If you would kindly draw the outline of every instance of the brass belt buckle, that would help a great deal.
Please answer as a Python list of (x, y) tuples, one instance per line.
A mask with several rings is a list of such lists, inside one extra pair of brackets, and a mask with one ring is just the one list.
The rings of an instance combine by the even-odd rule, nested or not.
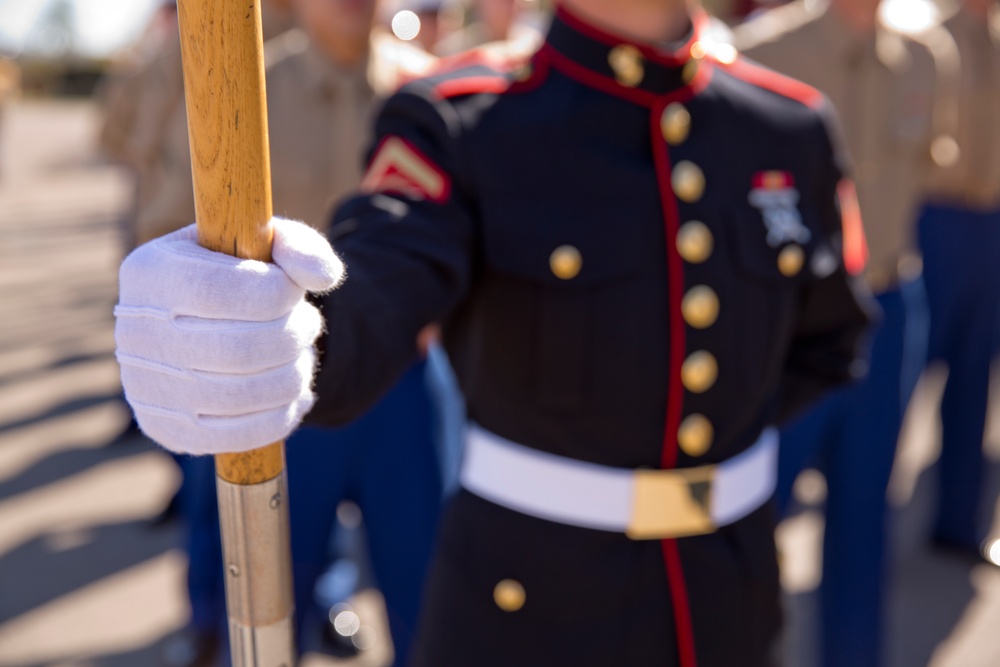
[(710, 515), (710, 505), (715, 466), (707, 465), (693, 468), (666, 470), (639, 470), (634, 473), (634, 500), (631, 519), (625, 534), (633, 540), (664, 539), (707, 534), (715, 531), (717, 527)]

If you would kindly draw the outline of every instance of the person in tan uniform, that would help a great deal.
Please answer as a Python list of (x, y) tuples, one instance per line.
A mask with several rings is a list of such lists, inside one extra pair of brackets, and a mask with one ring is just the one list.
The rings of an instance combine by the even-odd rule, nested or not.
[[(309, 28), (290, 31), (266, 43), (265, 50), (274, 214), (301, 220), (325, 232), (328, 214), (338, 199), (355, 188), (361, 180), (365, 143), (368, 136), (370, 120), (379, 102), (402, 82), (429, 70), (433, 57), (384, 33), (376, 32), (356, 46), (359, 56), (343, 55), (344, 67), (333, 64), (331, 57), (318, 48)], [(195, 214), (185, 113), (183, 109), (171, 121), (168, 183), (140, 219), (143, 239), (152, 239), (191, 223)]]
[(13, 60), (6, 58), (0, 57), (0, 132), (2, 132), (4, 109), (8, 103), (20, 93), (21, 81), (20, 69)]
[[(150, 215), (148, 207), (161, 205), (159, 195), (162, 188), (171, 186), (167, 179), (174, 166), (169, 161), (175, 157), (171, 144), (175, 139), (172, 127), (184, 100), (183, 74), (175, 0), (167, 0), (135, 46), (121, 56), (108, 73), (97, 94), (104, 113), (97, 142), (105, 155), (131, 169), (135, 179), (135, 190), (132, 210), (125, 217), (123, 233), (126, 252), (153, 237), (138, 224)], [(267, 0), (262, 4), (264, 39), (279, 35), (295, 26), (288, 0)]]
[[(362, 508), (375, 575), (385, 599), (398, 666), (404, 664), (415, 626), (424, 571), (431, 552), (443, 491), (435, 440), (436, 415), (426, 381), (427, 361), (416, 363), (374, 409), (344, 429), (302, 428), (288, 440), (287, 457), (290, 485), (293, 565), (300, 650), (314, 645), (313, 591), (328, 562), (328, 548), (340, 501), (352, 500)], [(428, 54), (373, 28), (376, 0), (292, 0), (298, 28), (267, 41), (265, 52), (273, 206), (276, 215), (297, 219), (329, 234), (329, 216), (337, 202), (360, 185), (372, 120), (379, 104), (402, 83), (429, 71), (435, 60)], [(190, 546), (192, 568), (188, 589), (198, 631), (208, 634), (223, 619), (220, 554), (217, 534), (211, 458), (186, 458), (184, 476), (202, 480)], [(195, 217), (186, 116), (182, 107), (171, 122), (167, 182), (139, 219), (143, 238), (154, 238), (189, 224)]]
[(940, 26), (928, 25), (921, 32), (904, 34), (879, 19), (879, 0), (831, 0), (830, 4), (797, 2), (766, 12), (735, 29), (735, 46), (748, 57), (826, 92), (836, 108), (855, 169), (855, 182), (842, 181), (843, 201), (859, 203), (869, 245), (866, 277), (884, 312), (882, 323), (874, 330), (867, 378), (831, 397), (785, 429), (782, 438), (777, 496), (783, 508), (788, 504), (794, 479), (804, 467), (820, 467), (826, 475), (828, 490), (824, 546), (820, 645), (823, 664), (829, 667), (872, 667), (883, 663), (883, 641), (886, 493), (903, 415), (923, 363), (926, 346), (926, 300), (922, 285), (914, 226), (927, 170), (936, 162), (954, 161), (954, 80), (959, 62), (953, 41)]
[(950, 369), (941, 405), (942, 449), (939, 465), (939, 498), (932, 538), (937, 545), (979, 558), (982, 523), (983, 447), (990, 363), (996, 352), (996, 333), (1000, 295), (996, 268), (1000, 261), (1000, 8), (994, 0), (967, 0), (943, 23), (958, 44), (962, 64), (958, 92), (957, 160), (933, 171), (928, 181), (928, 201), (919, 220), (920, 243), (924, 253), (924, 274), (930, 308), (930, 359), (944, 361)]
[(486, 44), (501, 42), (523, 43), (526, 50), (533, 50), (541, 42), (542, 34), (532, 23), (531, 18), (523, 0), (475, 0), (468, 5), (474, 19), (468, 25), (451, 33), (436, 44), (436, 53), (442, 56), (450, 56)]

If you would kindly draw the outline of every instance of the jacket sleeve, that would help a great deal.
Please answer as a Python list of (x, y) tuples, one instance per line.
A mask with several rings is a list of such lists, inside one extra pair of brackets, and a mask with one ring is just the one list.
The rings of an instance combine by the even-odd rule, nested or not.
[(469, 291), (474, 261), (475, 239), (473, 205), (462, 179), (462, 123), (448, 100), (437, 98), (428, 83), (416, 82), (390, 98), (377, 119), (375, 145), (359, 195), (346, 201), (336, 212), (328, 235), (347, 266), (346, 284), (320, 300), (328, 331), (322, 340), (322, 364), (316, 380), (317, 403), (306, 422), (323, 425), (339, 425), (359, 415), (372, 405), (417, 358), (416, 337), (425, 324), (443, 320), (460, 304)]
[(830, 106), (827, 102), (820, 111), (820, 121), (817, 125), (818, 140), (822, 148), (817, 154), (819, 161), (814, 170), (816, 179), (807, 193), (816, 200), (811, 204), (819, 211), (823, 247), (838, 261), (834, 270), (810, 281), (803, 290), (799, 307), (799, 317), (785, 368), (783, 388), (778, 408), (779, 423), (786, 421), (835, 387), (861, 378), (867, 373), (868, 327), (879, 316), (878, 307), (862, 277), (867, 255), (867, 248), (853, 184), (848, 175), (847, 160), (838, 125)]

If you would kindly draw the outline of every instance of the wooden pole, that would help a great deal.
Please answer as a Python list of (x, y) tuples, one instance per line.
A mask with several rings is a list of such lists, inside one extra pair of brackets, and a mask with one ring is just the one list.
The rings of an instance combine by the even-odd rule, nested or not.
[[(208, 248), (244, 258), (270, 261), (272, 210), (260, 0), (179, 0), (178, 9), (199, 243)], [(293, 667), (295, 660), (289, 535), (283, 442), (245, 453), (216, 456), (216, 465), (233, 667)]]

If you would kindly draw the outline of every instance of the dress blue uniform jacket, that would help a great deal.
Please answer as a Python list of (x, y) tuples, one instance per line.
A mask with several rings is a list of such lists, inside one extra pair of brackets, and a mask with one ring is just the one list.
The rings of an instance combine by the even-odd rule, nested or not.
[[(525, 63), (486, 52), (445, 63), (440, 73), (409, 84), (387, 102), (377, 121), (375, 146), (361, 194), (340, 206), (330, 233), (349, 270), (346, 285), (322, 299), (328, 330), (312, 422), (334, 424), (348, 420), (378, 397), (413, 359), (416, 334), (429, 321), (443, 322), (447, 348), (466, 396), (471, 421), (510, 440), (561, 456), (616, 467), (686, 467), (722, 462), (749, 447), (767, 424), (777, 423), (858, 372), (857, 348), (869, 317), (854, 276), (863, 262), (863, 235), (851, 212), (850, 189), (828, 104), (817, 91), (738, 58), (729, 48), (702, 41), (703, 16), (696, 16), (689, 41), (656, 49), (600, 30), (561, 7), (542, 48)], [(514, 512), (462, 490), (446, 515), (413, 664), (435, 667), (669, 665), (710, 667), (769, 665), (780, 618), (772, 514), (768, 506), (707, 536), (634, 542), (624, 535), (557, 524)], [(505, 578), (520, 581), (527, 596), (519, 612), (502, 611), (493, 600), (494, 585)]]

